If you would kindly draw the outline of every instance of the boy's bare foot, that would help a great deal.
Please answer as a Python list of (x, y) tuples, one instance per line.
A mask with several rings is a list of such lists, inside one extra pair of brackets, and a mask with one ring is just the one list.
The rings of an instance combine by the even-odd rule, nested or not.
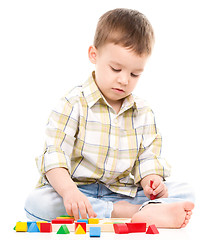
[(194, 203), (186, 201), (186, 202), (169, 203), (165, 203), (149, 204), (142, 208), (142, 210), (136, 213), (132, 218), (132, 222), (145, 222), (149, 225), (154, 224), (158, 227), (163, 228), (180, 228), (185, 227), (188, 223), (190, 219), (192, 214), (192, 210), (194, 207)]
[(114, 202), (114, 206), (111, 216), (113, 218), (131, 218), (134, 214), (138, 212), (138, 211), (141, 206), (142, 205), (135, 205), (130, 203), (126, 201), (119, 201), (115, 203)]

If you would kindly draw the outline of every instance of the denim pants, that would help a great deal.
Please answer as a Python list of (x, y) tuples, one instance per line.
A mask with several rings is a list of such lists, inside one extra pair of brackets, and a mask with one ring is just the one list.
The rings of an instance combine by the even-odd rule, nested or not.
[[(118, 201), (126, 201), (132, 204), (145, 206), (146, 204), (155, 202), (166, 203), (170, 203), (182, 201), (190, 201), (194, 202), (194, 196), (192, 190), (187, 183), (183, 183), (169, 182), (165, 182), (168, 189), (169, 198), (161, 198), (153, 200), (149, 200), (144, 194), (142, 187), (139, 187), (136, 195), (134, 198), (113, 192), (107, 188), (104, 184), (98, 183), (87, 185), (78, 186), (79, 190), (87, 196), (98, 218), (110, 218), (113, 210), (113, 204)], [(36, 221), (43, 220), (50, 221), (55, 218), (62, 215), (67, 215), (66, 211), (64, 206), (62, 197), (49, 185), (42, 186), (44, 187), (34, 189), (32, 193), (28, 197), (25, 203), (25, 209), (27, 217), (31, 220)]]

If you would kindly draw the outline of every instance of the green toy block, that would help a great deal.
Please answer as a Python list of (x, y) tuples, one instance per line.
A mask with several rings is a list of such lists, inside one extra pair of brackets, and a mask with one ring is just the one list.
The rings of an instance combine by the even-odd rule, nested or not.
[(70, 233), (66, 225), (62, 225), (57, 232), (57, 234), (69, 234)]

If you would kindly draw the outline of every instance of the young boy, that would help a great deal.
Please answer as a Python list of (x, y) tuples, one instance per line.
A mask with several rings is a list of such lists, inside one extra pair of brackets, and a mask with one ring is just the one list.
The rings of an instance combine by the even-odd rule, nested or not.
[[(46, 143), (44, 153), (36, 159), (41, 178), (36, 189), (31, 193), (26, 201), (25, 208), (28, 217), (33, 220), (50, 220), (64, 214), (74, 215), (75, 219), (91, 217), (125, 217), (132, 218), (133, 222), (140, 222), (155, 223), (158, 227), (173, 228), (185, 227), (189, 221), (194, 205), (192, 192), (186, 184), (180, 184), (164, 182), (166, 177), (170, 176), (170, 165), (160, 157), (161, 147), (161, 137), (156, 126), (153, 113), (149, 106), (142, 100), (132, 94), (135, 87), (145, 67), (147, 60), (151, 53), (154, 41), (154, 34), (151, 25), (144, 15), (137, 11), (126, 9), (116, 9), (103, 14), (98, 23), (94, 40), (94, 45), (89, 47), (89, 59), (95, 66), (95, 70), (86, 82), (70, 91), (60, 102), (57, 108), (52, 111), (47, 125), (46, 136)], [(156, 198), (150, 201), (150, 197)]]

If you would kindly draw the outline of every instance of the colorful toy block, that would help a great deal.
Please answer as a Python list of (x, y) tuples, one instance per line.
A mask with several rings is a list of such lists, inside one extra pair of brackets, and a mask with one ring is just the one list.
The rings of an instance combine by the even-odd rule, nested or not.
[(90, 227), (89, 231), (90, 237), (100, 237), (101, 233), (101, 227)]
[(74, 219), (74, 216), (64, 215), (60, 215), (62, 216), (55, 218), (58, 219), (64, 219), (62, 218), (67, 219)]
[(88, 220), (88, 224), (99, 224), (99, 219), (97, 218), (89, 218)]
[(35, 232), (33, 233), (37, 232), (41, 232), (40, 231), (38, 227), (36, 222), (32, 222), (29, 227), (27, 232), (31, 232), (31, 233)]
[[(63, 224), (52, 224), (52, 232), (57, 232), (62, 225)], [(74, 232), (75, 230), (75, 224), (74, 223), (72, 224), (65, 224), (70, 232)]]
[(155, 225), (150, 225), (147, 230), (146, 234), (159, 234), (159, 232)]
[(27, 222), (17, 222), (16, 225), (15, 230), (16, 228), (16, 232), (27, 232), (28, 228), (27, 226)]
[(74, 219), (53, 219), (52, 222), (52, 224), (70, 224), (74, 223)]
[[(150, 200), (155, 200), (157, 196), (158, 195), (155, 195), (151, 194), (150, 196)], [(155, 181), (150, 180), (150, 186), (152, 189), (152, 186), (154, 182)]]
[(70, 233), (66, 225), (62, 225), (57, 232), (57, 234), (69, 234)]
[(84, 222), (75, 222), (75, 231), (80, 224), (81, 226), (86, 233), (86, 225), (88, 225)]
[(38, 221), (36, 222), (39, 229), (40, 231), (40, 227), (41, 223), (47, 223), (47, 221)]
[(78, 219), (77, 222), (83, 222), (87, 224), (88, 224), (88, 219)]
[(85, 232), (84, 230), (80, 224), (78, 224), (78, 226), (75, 231), (75, 234), (86, 234), (86, 230)]
[(48, 222), (43, 222), (45, 223), (40, 223), (40, 232), (46, 233), (51, 232), (52, 232), (52, 224)]
[(119, 224), (113, 224), (114, 230), (116, 234), (128, 234), (129, 233), (128, 229), (128, 225), (127, 227), (126, 223), (123, 223)]
[(128, 231), (129, 233), (142, 232), (146, 232), (146, 223), (126, 223), (127, 227), (128, 227)]

